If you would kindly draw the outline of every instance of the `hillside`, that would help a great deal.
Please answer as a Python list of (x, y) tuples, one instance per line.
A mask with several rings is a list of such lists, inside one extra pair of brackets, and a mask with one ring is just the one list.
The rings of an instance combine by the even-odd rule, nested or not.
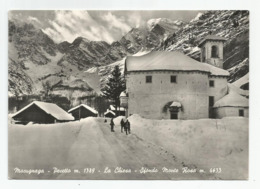
[[(166, 23), (155, 23), (150, 27), (134, 28), (119, 40), (109, 44), (103, 41), (89, 41), (88, 39), (81, 37), (76, 38), (72, 43), (65, 41), (57, 44), (47, 35), (40, 29), (31, 23), (27, 23), (16, 20), (9, 20), (9, 96), (22, 95), (39, 94), (43, 89), (42, 87), (43, 83), (50, 82), (52, 94), (62, 94), (65, 96), (71, 95), (71, 91), (75, 89), (75, 83), (80, 83), (76, 87), (81, 95), (88, 95), (89, 91), (99, 93), (100, 89), (99, 85), (95, 80), (96, 76), (91, 77), (82, 71), (92, 67), (104, 66), (117, 61), (122, 60), (125, 56), (133, 54), (144, 48), (151, 49), (157, 48), (162, 43), (164, 38), (170, 34), (174, 33), (184, 23), (178, 22), (173, 28), (170, 22)], [(82, 82), (86, 83), (83, 87)], [(71, 87), (70, 83), (74, 83)], [(90, 79), (89, 84), (87, 79)]]
[(83, 37), (78, 37), (71, 43), (65, 41), (57, 44), (39, 28), (30, 23), (26, 23), (16, 20), (9, 20), (9, 96), (26, 95), (38, 95), (42, 93), (44, 83), (49, 82), (51, 86), (51, 93), (74, 98), (82, 97), (100, 93), (100, 87), (104, 86), (107, 77), (115, 65), (119, 65), (123, 69), (124, 60), (126, 56), (144, 54), (151, 51), (158, 50), (172, 51), (176, 50), (180, 51), (197, 60), (199, 59), (200, 50), (197, 46), (198, 42), (209, 33), (229, 38), (224, 47), (224, 68), (228, 70), (231, 74), (228, 82), (233, 82), (246, 75), (249, 71), (249, 11), (209, 11), (199, 14), (188, 23), (182, 21), (176, 20), (175, 21), (163, 18), (150, 19), (146, 24), (137, 28), (133, 28), (119, 40), (109, 44), (104, 41), (91, 41)]
[[(181, 27), (172, 34), (169, 34), (164, 40), (158, 47), (152, 49), (146, 48), (141, 49), (137, 54), (154, 50), (163, 51), (180, 51), (189, 56), (199, 61), (200, 52), (200, 48), (197, 47), (198, 43), (206, 36), (211, 33), (211, 34), (220, 36), (225, 37), (228, 39), (224, 46), (224, 69), (228, 70), (230, 74), (229, 82), (233, 82), (246, 75), (249, 71), (249, 11), (208, 11), (204, 13), (200, 13), (193, 19), (188, 23), (182, 23), (182, 27)], [(101, 85), (103, 87), (106, 76), (109, 72), (103, 72), (101, 68), (98, 73), (101, 78)], [(154, 19), (147, 23), (149, 24), (149, 22), (153, 29), (155, 28), (154, 23), (160, 23), (164, 21), (163, 19)], [(110, 65), (106, 66), (106, 70), (111, 70), (115, 64)], [(123, 68), (124, 61), (122, 61), (117, 63)]]

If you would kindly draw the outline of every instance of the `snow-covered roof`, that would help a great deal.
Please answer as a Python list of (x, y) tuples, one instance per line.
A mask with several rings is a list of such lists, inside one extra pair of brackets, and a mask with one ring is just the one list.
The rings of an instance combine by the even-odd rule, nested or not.
[(227, 76), (227, 78), (230, 74), (228, 71), (214, 66), (207, 63), (203, 63), (203, 65), (209, 68), (211, 74), (209, 75), (216, 76)]
[(215, 108), (222, 107), (249, 107), (249, 100), (247, 98), (243, 97), (235, 92), (231, 92), (216, 102), (214, 105)]
[(249, 82), (249, 73), (247, 73), (247, 74), (236, 81), (232, 83), (234, 85), (239, 88), (243, 85)]
[(181, 107), (181, 103), (179, 102), (173, 101), (171, 105), (169, 106), (172, 107)]
[(103, 114), (106, 115), (109, 113), (113, 114), (115, 116), (116, 115), (113, 111), (109, 110), (108, 110)]
[(69, 113), (76, 109), (81, 108), (79, 107), (83, 107), (95, 114), (98, 114), (98, 112), (93, 108), (85, 104), (81, 104), (77, 106), (73, 108), (72, 108), (68, 111)]
[(12, 117), (14, 117), (22, 112), (33, 105), (35, 105), (41, 109), (48, 114), (49, 114), (58, 120), (63, 121), (61, 120), (71, 121), (69, 120), (74, 120), (74, 117), (55, 104), (51, 103), (44, 102), (38, 101), (33, 101), (33, 102), (23, 108), (14, 114)]
[(209, 35), (207, 36), (201, 41), (200, 42), (198, 46), (201, 47), (207, 40), (211, 40), (226, 41), (227, 39), (227, 38), (219, 36), (213, 35)]
[[(115, 111), (116, 111), (115, 107), (112, 105), (110, 105), (110, 110)], [(120, 107), (120, 110), (119, 107), (117, 107), (117, 109), (121, 111), (125, 111), (126, 110), (122, 107)]]
[(120, 97), (126, 97), (127, 96), (125, 92), (121, 92), (120, 95)]
[(229, 76), (229, 72), (225, 70), (215, 67), (206, 63), (202, 63), (195, 60), (180, 52), (176, 51), (154, 51), (145, 55), (137, 57), (129, 56), (126, 60), (126, 66), (125, 70), (128, 72), (135, 71), (149, 71), (160, 70), (187, 71), (200, 71), (207, 72), (210, 74), (217, 76)]
[(228, 83), (228, 88), (230, 92), (236, 92), (236, 93), (241, 95), (244, 96), (249, 97), (249, 90), (244, 90), (240, 88), (239, 88), (232, 83)]

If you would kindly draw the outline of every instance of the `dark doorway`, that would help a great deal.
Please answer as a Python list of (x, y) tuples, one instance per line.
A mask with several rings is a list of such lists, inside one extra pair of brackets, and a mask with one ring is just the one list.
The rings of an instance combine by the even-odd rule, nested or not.
[(171, 119), (178, 119), (178, 113), (176, 112), (171, 112)]
[(213, 110), (214, 102), (214, 96), (209, 96), (209, 118), (215, 118), (214, 109)]

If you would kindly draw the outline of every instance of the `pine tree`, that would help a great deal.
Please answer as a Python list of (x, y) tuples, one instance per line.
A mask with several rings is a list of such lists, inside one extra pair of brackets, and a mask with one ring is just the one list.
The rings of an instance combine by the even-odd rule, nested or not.
[(121, 74), (119, 66), (118, 65), (114, 67), (114, 69), (111, 74), (111, 77), (108, 78), (108, 81), (103, 89), (101, 90), (103, 94), (103, 96), (110, 100), (112, 100), (115, 106), (117, 112), (119, 106), (120, 108), (120, 101), (119, 96), (120, 98), (120, 93), (125, 90), (125, 82), (124, 78)]

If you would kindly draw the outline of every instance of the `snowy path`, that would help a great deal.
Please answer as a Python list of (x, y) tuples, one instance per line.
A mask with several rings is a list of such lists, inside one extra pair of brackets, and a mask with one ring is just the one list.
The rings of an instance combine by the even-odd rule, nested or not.
[[(87, 174), (83, 173), (76, 175), (60, 174), (58, 179), (72, 178), (79, 179), (125, 179), (123, 180), (132, 179), (202, 179), (206, 175), (196, 174), (183, 174), (181, 170), (183, 166), (182, 162), (178, 162), (173, 154), (164, 150), (163, 148), (144, 141), (135, 134), (126, 135), (125, 133), (121, 133), (119, 125), (115, 127), (115, 132), (110, 132), (110, 127), (108, 123), (104, 123), (104, 119), (98, 119), (91, 126), (85, 127), (81, 130), (77, 140), (71, 149), (68, 163), (73, 168), (79, 168), (79, 164), (82, 167), (95, 168), (97, 174)], [(162, 173), (162, 167), (166, 167), (169, 169), (179, 169), (180, 173)], [(151, 170), (155, 168), (159, 171), (155, 173), (140, 173), (143, 167)], [(115, 173), (116, 168), (121, 168), (127, 170), (131, 170), (131, 173)], [(104, 171), (107, 166), (112, 172), (106, 175)], [(81, 137), (81, 136), (94, 136), (93, 138)], [(96, 131), (90, 135), (89, 131)], [(90, 140), (96, 140), (96, 142), (91, 143)], [(92, 144), (88, 148), (86, 144)], [(88, 129), (92, 127), (96, 129)], [(73, 159), (76, 161), (71, 161)]]
[[(129, 135), (125, 135), (125, 133), (121, 133), (119, 125), (115, 127), (115, 132), (111, 132), (109, 123), (104, 123), (104, 119), (100, 118), (92, 118), (76, 122), (73, 122), (66, 125), (44, 126), (33, 125), (25, 128), (14, 126), (9, 129), (10, 136), (9, 143), (10, 147), (9, 154), (11, 157), (9, 164), (9, 171), (12, 173), (14, 167), (18, 167), (24, 169), (34, 169), (45, 168), (45, 174), (41, 175), (33, 175), (9, 174), (12, 178), (64, 179), (121, 179), (125, 180), (134, 179), (200, 179), (210, 178), (214, 175), (198, 174), (182, 174), (183, 163), (171, 153), (161, 147), (153, 144), (138, 137), (138, 133), (133, 133)], [(68, 168), (72, 173), (57, 173), (53, 174), (53, 167), (56, 167), (61, 170)], [(163, 166), (169, 169), (179, 169), (179, 173), (166, 173), (162, 171)], [(142, 168), (151, 169), (158, 169), (157, 173), (141, 173)], [(131, 170), (131, 173), (116, 173), (115, 170)], [(94, 174), (87, 172), (87, 168), (95, 168)], [(112, 173), (104, 173), (106, 167), (110, 169)], [(79, 171), (74, 173), (74, 168)], [(24, 136), (28, 137), (24, 141)]]

